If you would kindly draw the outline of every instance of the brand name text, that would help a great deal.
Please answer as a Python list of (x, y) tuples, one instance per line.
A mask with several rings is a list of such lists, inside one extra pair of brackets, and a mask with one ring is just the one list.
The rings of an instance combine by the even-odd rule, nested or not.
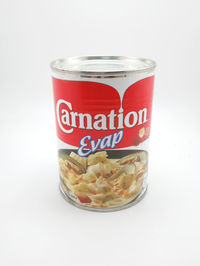
[[(128, 112), (125, 116), (122, 109), (117, 113), (112, 109), (108, 115), (101, 114), (97, 114), (94, 116), (88, 113), (79, 113), (73, 110), (72, 103), (62, 99), (58, 99), (56, 106), (56, 110), (57, 120), (60, 128), (64, 133), (68, 134), (73, 133), (75, 127), (76, 128), (91, 130), (114, 130), (123, 129), (124, 127), (131, 128), (135, 127), (137, 125), (141, 125), (147, 122), (147, 108), (144, 108), (138, 111), (134, 111)], [(67, 129), (63, 126), (71, 127)]]

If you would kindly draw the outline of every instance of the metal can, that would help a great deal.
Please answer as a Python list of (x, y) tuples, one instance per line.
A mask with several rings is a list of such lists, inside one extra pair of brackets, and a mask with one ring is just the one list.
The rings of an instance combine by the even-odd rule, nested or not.
[(84, 209), (96, 211), (114, 211), (128, 207), (138, 202), (143, 196), (147, 189), (148, 159), (148, 145), (150, 132), (155, 64), (155, 62), (149, 59), (121, 56), (83, 56), (56, 60), (51, 63), (52, 74), (58, 143), (59, 171), (60, 179), (60, 189), (64, 198), (76, 206)]

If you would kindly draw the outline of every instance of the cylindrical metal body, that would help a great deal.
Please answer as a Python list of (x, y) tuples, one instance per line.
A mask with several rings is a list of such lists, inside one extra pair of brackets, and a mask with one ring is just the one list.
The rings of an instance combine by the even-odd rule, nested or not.
[(58, 146), (60, 183), (60, 189), (65, 198), (75, 205), (85, 209), (100, 211), (111, 211), (121, 209), (132, 205), (141, 199), (147, 188), (148, 160), (148, 146), (150, 131), (155, 62), (151, 60), (132, 57), (116, 56), (87, 56), (55, 60), (51, 65), (52, 70)]

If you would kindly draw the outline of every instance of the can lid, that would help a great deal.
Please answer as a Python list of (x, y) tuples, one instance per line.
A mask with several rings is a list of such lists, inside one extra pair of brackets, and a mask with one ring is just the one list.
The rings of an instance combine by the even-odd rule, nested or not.
[(54, 61), (50, 64), (52, 71), (61, 74), (73, 73), (78, 74), (99, 75), (110, 75), (121, 74), (129, 72), (150, 72), (154, 70), (156, 66), (155, 61), (149, 59), (136, 57), (122, 56), (81, 56), (79, 57), (70, 57), (63, 59), (58, 59)]

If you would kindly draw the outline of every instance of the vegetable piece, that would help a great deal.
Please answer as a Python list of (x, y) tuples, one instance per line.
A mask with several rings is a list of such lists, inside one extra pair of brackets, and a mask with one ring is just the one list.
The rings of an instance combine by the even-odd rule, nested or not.
[(91, 199), (86, 195), (81, 193), (77, 193), (77, 191), (75, 194), (81, 203), (91, 203)]

